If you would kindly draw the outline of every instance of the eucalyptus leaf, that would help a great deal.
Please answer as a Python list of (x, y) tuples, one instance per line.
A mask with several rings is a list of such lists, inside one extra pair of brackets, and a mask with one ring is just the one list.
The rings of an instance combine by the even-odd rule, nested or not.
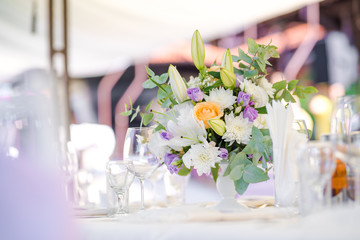
[(244, 170), (245, 169), (244, 165), (239, 165), (235, 166), (231, 171), (229, 176), (230, 178), (230, 179), (234, 180), (238, 180), (243, 176)]
[(249, 185), (249, 183), (245, 182), (243, 178), (239, 178), (241, 179), (234, 181), (236, 192), (241, 195), (244, 194), (247, 189)]
[(268, 180), (269, 178), (267, 174), (261, 169), (253, 165), (247, 165), (244, 170), (243, 177), (244, 181), (248, 183), (256, 183)]
[(147, 80), (142, 84), (143, 88), (147, 89), (151, 89), (157, 86), (154, 82), (149, 79)]
[(154, 101), (150, 101), (149, 103), (145, 108), (145, 112), (148, 112), (149, 111), (151, 106), (153, 102)]

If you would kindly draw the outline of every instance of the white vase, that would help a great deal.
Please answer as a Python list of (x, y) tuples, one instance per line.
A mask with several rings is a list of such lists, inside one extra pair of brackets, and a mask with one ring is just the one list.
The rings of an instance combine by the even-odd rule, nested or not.
[(227, 163), (223, 164), (220, 164), (221, 171), (217, 179), (216, 186), (218, 192), (222, 198), (218, 204), (214, 207), (218, 210), (226, 212), (239, 211), (249, 211), (249, 209), (244, 205), (238, 202), (235, 197), (236, 197), (236, 193), (235, 186), (233, 180), (228, 177), (230, 176), (226, 176), (224, 177), (223, 175), (228, 165)]

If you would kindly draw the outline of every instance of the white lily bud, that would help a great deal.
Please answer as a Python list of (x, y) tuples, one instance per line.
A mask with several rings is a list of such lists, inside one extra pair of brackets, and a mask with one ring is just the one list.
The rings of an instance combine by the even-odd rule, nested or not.
[(168, 71), (170, 84), (171, 88), (176, 99), (178, 103), (182, 103), (183, 102), (188, 98), (187, 93), (187, 88), (185, 83), (182, 78), (180, 74), (174, 66), (170, 64)]

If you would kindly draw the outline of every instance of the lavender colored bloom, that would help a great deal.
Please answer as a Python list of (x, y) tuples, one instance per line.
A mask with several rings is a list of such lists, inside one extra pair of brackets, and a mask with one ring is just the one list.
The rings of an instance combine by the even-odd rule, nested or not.
[(176, 165), (172, 165), (172, 164), (174, 161), (178, 161), (180, 158), (175, 154), (166, 153), (165, 155), (164, 162), (171, 174), (176, 173), (180, 170)]
[(253, 106), (254, 105), (256, 104), (251, 100), (249, 103), (249, 105)]
[(246, 106), (244, 110), (243, 115), (244, 118), (248, 118), (250, 122), (252, 122), (256, 119), (258, 115), (258, 111), (255, 109), (249, 106)]
[(224, 159), (227, 159), (228, 157), (228, 153), (227, 149), (223, 148), (218, 149), (222, 152), (219, 154), (219, 158), (220, 157)]
[(248, 159), (252, 159), (253, 158), (253, 154), (249, 154), (247, 155)]
[(196, 87), (195, 88), (191, 88), (187, 89), (187, 94), (189, 98), (195, 102), (198, 102), (202, 100), (204, 96), (204, 93), (199, 89), (201, 88)]
[(173, 138), (173, 136), (170, 132), (166, 131), (167, 132), (162, 132), (160, 133), (160, 137), (164, 140), (169, 140)]
[(241, 91), (240, 91), (238, 95), (237, 102), (238, 104), (242, 103), (242, 106), (247, 106), (249, 104), (250, 100), (250, 94), (247, 94)]

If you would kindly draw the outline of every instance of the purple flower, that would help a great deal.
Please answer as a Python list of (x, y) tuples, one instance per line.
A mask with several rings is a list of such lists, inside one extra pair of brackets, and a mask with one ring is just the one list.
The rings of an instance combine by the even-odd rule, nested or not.
[(187, 94), (191, 100), (195, 101), (193, 102), (198, 102), (202, 100), (204, 96), (204, 93), (199, 89), (201, 88), (196, 87), (195, 88), (191, 88), (187, 89)]
[(250, 94), (247, 94), (241, 91), (240, 91), (238, 95), (237, 102), (239, 105), (241, 102), (242, 106), (247, 106), (249, 104), (250, 100)]
[(170, 132), (166, 131), (167, 132), (162, 132), (160, 133), (160, 137), (164, 140), (169, 140), (173, 138), (173, 136)]
[(175, 154), (166, 153), (165, 155), (164, 162), (171, 174), (176, 173), (178, 173), (179, 169), (176, 165), (172, 165), (172, 164), (174, 161), (178, 161), (180, 158)]
[(220, 157), (224, 159), (227, 159), (228, 155), (228, 153), (227, 149), (223, 148), (218, 149), (222, 152), (219, 154), (219, 158)]
[(258, 111), (252, 107), (248, 106), (246, 106), (244, 110), (243, 115), (244, 118), (248, 118), (250, 122), (252, 122), (256, 119), (258, 115)]
[(249, 103), (249, 105), (255, 105), (255, 103), (251, 100)]

